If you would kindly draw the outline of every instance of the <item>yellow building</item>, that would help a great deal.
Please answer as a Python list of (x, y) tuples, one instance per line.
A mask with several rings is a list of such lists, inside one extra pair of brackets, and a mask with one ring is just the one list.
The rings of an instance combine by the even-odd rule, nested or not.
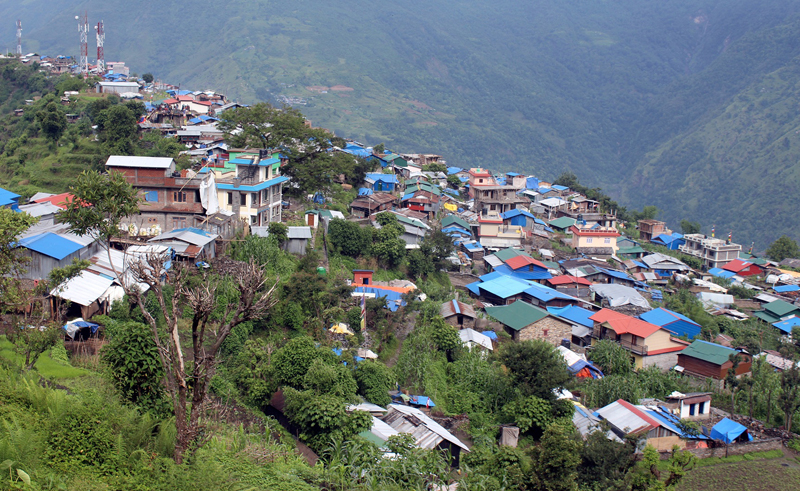
[(687, 347), (689, 343), (673, 337), (671, 332), (654, 324), (607, 309), (603, 309), (588, 318), (594, 321), (593, 344), (602, 339), (610, 339), (615, 341), (630, 352), (634, 359), (636, 369), (652, 366), (657, 366), (663, 369), (669, 369), (676, 365), (678, 353)]

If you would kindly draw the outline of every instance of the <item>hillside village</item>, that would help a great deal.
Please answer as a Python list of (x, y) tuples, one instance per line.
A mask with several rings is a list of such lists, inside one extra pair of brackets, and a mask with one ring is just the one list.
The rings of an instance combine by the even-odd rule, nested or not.
[[(447, 452), (454, 467), (464, 462), (490, 476), (494, 461), (485, 448), (532, 446), (564, 410), (586, 442), (596, 433), (620, 445), (636, 439), (631, 454), (652, 447), (667, 460), (678, 448), (701, 458), (783, 449), (797, 438), (791, 430), (800, 404), (797, 337), (800, 320), (800, 258), (778, 261), (757, 255), (727, 234), (677, 233), (653, 216), (623, 220), (614, 208), (581, 186), (571, 189), (560, 176), (499, 174), (477, 164), (447, 162), (444, 156), (338, 140), (324, 152), (352, 162), (360, 169), (357, 184), (351, 175), (333, 175), (327, 188), (309, 189), (290, 170), (295, 163), (287, 148), (234, 147), (224, 123), (232, 114), (250, 109), (214, 92), (153, 85), (118, 73), (95, 83), (94, 93), (144, 100), (145, 112), (137, 123), (140, 132), (156, 132), (183, 145), (179, 156), (109, 155), (102, 172), (122, 174), (138, 197), (138, 212), (123, 218), (109, 250), (95, 233), (80, 234), (63, 218), (65, 210), (99, 205), (71, 192), (41, 192), (27, 197), (0, 188), (0, 206), (36, 218), (9, 246), (28, 261), (19, 278), (36, 286), (76, 260), (89, 261), (83, 270), (47, 291), (43, 297), (72, 357), (99, 349), (121, 303), (130, 301), (128, 278), (136, 278), (137, 266), (157, 254), (168, 258), (162, 281), (181, 268), (224, 272), (232, 260), (244, 261), (257, 240), (273, 240), (299, 269), (289, 271), (280, 312), (268, 325), (289, 334), (269, 349), (279, 353), (301, 336), (313, 338), (316, 348), (336, 357), (333, 365), (358, 372), (360, 363), (375, 363), (395, 370), (387, 387), (374, 398), (366, 397), (358, 374), (359, 402), (347, 400), (347, 413), (366, 412), (370, 422), (356, 433), (392, 459), (394, 435), (409, 434), (412, 447)], [(422, 371), (427, 362), (450, 374), (464, 359), (463, 350), (488, 364), (499, 360), (522, 399), (493, 394), (507, 405), (487, 419), (481, 409), (492, 404), (460, 401)], [(304, 389), (286, 379), (253, 405), (281, 423), (315, 459), (326, 452), (316, 432), (298, 415), (291, 397)], [(525, 358), (546, 348), (568, 378), (554, 378), (555, 385), (525, 392), (542, 368)], [(533, 398), (550, 409), (534, 417), (521, 408)], [(37, 60), (59, 73), (59, 61)], [(242, 400), (257, 400), (251, 387)], [(429, 345), (433, 354), (411, 352)], [(422, 334), (438, 341), (421, 345)], [(147, 100), (162, 90), (166, 99)], [(476, 400), (487, 397), (465, 389)]]

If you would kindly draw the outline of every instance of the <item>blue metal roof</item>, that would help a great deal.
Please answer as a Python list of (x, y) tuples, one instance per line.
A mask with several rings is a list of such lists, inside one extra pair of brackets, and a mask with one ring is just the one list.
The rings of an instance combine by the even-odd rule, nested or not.
[(545, 269), (538, 268), (533, 271), (521, 270), (514, 270), (507, 265), (503, 264), (494, 268), (494, 272), (524, 280), (543, 280), (552, 278), (552, 275)]
[(708, 273), (714, 276), (729, 279), (736, 275), (735, 274), (734, 272), (728, 271), (718, 268), (712, 268), (708, 270)]
[(451, 301), (453, 306), (454, 313), (459, 314), (461, 314), (461, 312), (458, 301), (454, 299), (454, 300)]
[(371, 195), (373, 194), (373, 190), (368, 188), (359, 188), (358, 192), (358, 196), (366, 196)]
[(532, 283), (530, 287), (524, 291), (525, 293), (543, 302), (547, 302), (557, 298), (571, 300), (575, 298), (565, 294), (549, 287), (535, 283)]
[(793, 316), (787, 319), (773, 323), (771, 324), (775, 327), (788, 334), (791, 334), (792, 328), (796, 326), (800, 326), (800, 318), (796, 316)]
[(399, 183), (397, 177), (393, 174), (371, 173), (367, 173), (365, 177), (371, 179), (374, 181), (382, 181), (382, 182), (395, 184)]
[(4, 206), (11, 205), (18, 203), (19, 197), (21, 196), (17, 194), (2, 188), (0, 188), (0, 206)]
[(526, 180), (526, 189), (533, 190), (534, 190), (538, 189), (539, 185), (539, 179), (534, 177), (528, 177)]
[(690, 339), (694, 339), (701, 331), (701, 326), (687, 317), (679, 313), (663, 308), (659, 308), (638, 315), (640, 319), (668, 330), (679, 336), (685, 335)]
[(40, 234), (25, 238), (19, 241), (19, 245), (26, 248), (55, 259), (60, 260), (80, 250), (83, 246), (51, 232), (47, 232)]
[(507, 171), (506, 176), (511, 177), (516, 177), (521, 175), (521, 174), (514, 172), (508, 172)]
[(482, 250), (483, 246), (478, 242), (476, 241), (472, 241), (474, 242), (462, 242), (462, 244), (461, 245), (469, 251), (475, 251)]
[(463, 172), (463, 169), (459, 167), (451, 166), (452, 167), (447, 167), (447, 174), (448, 176), (451, 175), (459, 173), (459, 172)]
[(554, 315), (571, 321), (584, 326), (592, 328), (594, 325), (594, 321), (588, 318), (595, 313), (584, 308), (576, 306), (567, 306), (565, 307), (547, 307), (548, 312)]
[(452, 226), (442, 229), (442, 232), (448, 233), (448, 234), (452, 232), (457, 233), (468, 236), (472, 236), (470, 232), (460, 227), (456, 226)]
[(570, 189), (566, 186), (560, 185), (552, 185), (551, 188), (556, 190), (563, 191)]
[(409, 193), (405, 195), (401, 198), (401, 201), (405, 201), (410, 199), (414, 197), (414, 193)]
[(709, 438), (702, 434), (692, 435), (687, 434), (680, 430), (676, 423), (678, 422), (675, 417), (666, 410), (659, 408), (655, 410), (644, 408), (640, 406), (637, 406), (638, 409), (661, 424), (661, 426), (665, 427), (678, 435), (682, 438), (687, 439), (706, 440)]
[(187, 227), (185, 228), (175, 229), (171, 231), (171, 233), (176, 232), (181, 232), (186, 231), (203, 236), (208, 237), (213, 237), (215, 235), (203, 230), (193, 227)]
[(526, 291), (530, 287), (530, 283), (508, 276), (501, 275), (501, 276), (479, 284), (479, 288), (500, 298), (508, 298)]
[(479, 285), (483, 283), (481, 281), (477, 281), (466, 285), (465, 286), (469, 291), (477, 296), (481, 295), (480, 294), (480, 292)]
[(275, 185), (285, 182), (289, 180), (289, 178), (285, 176), (280, 176), (269, 180), (255, 185), (249, 186), (241, 186), (235, 187), (231, 184), (224, 184), (218, 183), (217, 186), (218, 189), (235, 191), (250, 192), (257, 192)]
[(444, 191), (444, 193), (449, 194), (453, 196), (458, 197), (460, 193), (458, 192), (460, 191), (449, 188), (445, 188)]
[[(536, 217), (528, 211), (520, 209), (514, 209), (507, 211), (500, 214), (503, 219), (509, 219), (521, 215), (523, 215), (529, 218), (536, 220)], [(541, 223), (544, 224), (544, 222)]]
[(792, 292), (800, 290), (800, 286), (796, 285), (781, 285), (783, 286), (777, 286), (773, 287), (774, 291), (779, 293)]
[(596, 268), (608, 275), (612, 277), (629, 281), (635, 281), (630, 277), (626, 273), (615, 270), (602, 268)]

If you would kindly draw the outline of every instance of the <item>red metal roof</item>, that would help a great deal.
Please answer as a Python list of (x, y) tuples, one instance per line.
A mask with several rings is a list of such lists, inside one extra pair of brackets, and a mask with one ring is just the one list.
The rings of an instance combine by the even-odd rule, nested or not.
[(628, 317), (626, 315), (609, 309), (603, 308), (588, 318), (594, 321), (602, 323), (612, 318), (619, 317)]
[[(62, 193), (48, 197), (35, 200), (36, 203), (43, 203), (48, 202), (62, 209), (66, 209), (66, 204), (71, 203), (74, 198), (73, 194), (67, 193)], [(83, 204), (84, 207), (88, 206), (88, 204)]]
[(184, 95), (180, 95), (178, 96), (177, 97), (177, 101), (194, 101), (194, 99), (192, 96)]
[(505, 263), (507, 265), (512, 269), (516, 270), (530, 265), (534, 265), (544, 269), (548, 269), (544, 264), (537, 260), (525, 255), (518, 255), (507, 260)]
[(738, 273), (749, 269), (753, 266), (755, 266), (760, 270), (758, 266), (753, 263), (739, 259), (735, 259), (722, 267), (722, 269), (736, 273)]
[(555, 285), (576, 284), (580, 284), (589, 286), (593, 284), (588, 280), (584, 278), (579, 278), (569, 275), (560, 275), (547, 280), (549, 284)]
[(170, 98), (172, 99), (167, 99), (163, 101), (163, 103), (168, 105), (175, 104), (179, 102), (177, 99), (174, 99)]

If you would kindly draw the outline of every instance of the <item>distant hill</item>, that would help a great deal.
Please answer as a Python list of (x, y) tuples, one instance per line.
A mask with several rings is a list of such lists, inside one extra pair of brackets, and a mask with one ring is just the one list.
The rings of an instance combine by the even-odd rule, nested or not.
[[(735, 236), (762, 234), (764, 242), (787, 232), (800, 239), (800, 232), (786, 228), (793, 216), (777, 203), (783, 187), (793, 183), (790, 171), (780, 173), (774, 155), (792, 162), (793, 146), (771, 138), (792, 126), (769, 109), (793, 91), (792, 65), (800, 50), (794, 34), (800, 3), (787, 0), (756, 2), (749, 0), (535, 0), (528, 2), (500, 0), (491, 3), (408, 0), (401, 2), (355, 0), (339, 5), (318, 0), (283, 2), (260, 0), (163, 2), (80, 1), (74, 0), (13, 2), (0, 0), (0, 14), (7, 19), (23, 19), (25, 52), (76, 54), (78, 50), (75, 14), (88, 9), (91, 24), (103, 18), (106, 28), (106, 59), (123, 59), (138, 73), (150, 71), (163, 80), (193, 88), (220, 90), (244, 100), (294, 101), (314, 123), (368, 144), (383, 142), (396, 150), (439, 152), (453, 165), (533, 172), (549, 178), (571, 169), (587, 184), (601, 186), (628, 205), (658, 205), (671, 221), (687, 218), (733, 231)], [(774, 100), (760, 96), (752, 114), (760, 120), (757, 129), (741, 118), (726, 117), (730, 108), (747, 107), (762, 81), (769, 81)], [(7, 46), (14, 46), (13, 21), (4, 33)], [(747, 144), (732, 135), (757, 132)], [(768, 192), (765, 176), (780, 176)], [(754, 181), (733, 178), (748, 175)]]

